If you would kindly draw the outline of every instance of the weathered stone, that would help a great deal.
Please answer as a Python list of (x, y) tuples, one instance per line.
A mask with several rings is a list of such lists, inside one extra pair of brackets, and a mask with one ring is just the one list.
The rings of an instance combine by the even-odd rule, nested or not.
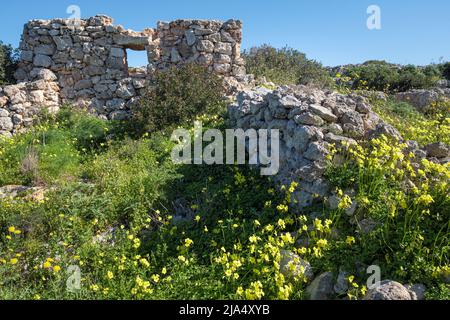
[(383, 280), (379, 285), (374, 288), (369, 290), (363, 300), (411, 300), (411, 296), (408, 290), (401, 284), (397, 282), (389, 280)]
[(119, 58), (124, 58), (126, 54), (125, 50), (123, 48), (117, 47), (112, 47), (110, 52), (110, 56), (112, 57)]
[(391, 138), (401, 142), (402, 138), (399, 132), (392, 126), (385, 123), (379, 123), (374, 130), (370, 133), (370, 137), (371, 139), (380, 137), (382, 135), (386, 136), (387, 138)]
[(31, 78), (36, 80), (41, 79), (47, 81), (53, 81), (57, 80), (57, 76), (50, 70), (48, 69), (34, 68), (30, 73)]
[(23, 61), (27, 62), (31, 62), (33, 61), (33, 57), (34, 55), (33, 51), (31, 51), (23, 50), (21, 53), (20, 59)]
[(182, 59), (180, 54), (176, 48), (172, 48), (171, 55), (171, 62), (173, 63), (177, 63), (181, 61)]
[(371, 110), (370, 106), (364, 103), (358, 103), (356, 107), (356, 111), (363, 114), (367, 114), (371, 112)]
[(146, 35), (142, 35), (120, 34), (115, 34), (113, 37), (114, 42), (117, 46), (118, 45), (135, 50), (145, 50), (145, 47), (151, 44), (152, 40), (151, 36)]
[(432, 143), (425, 146), (425, 149), (429, 157), (444, 158), (449, 156), (450, 154), (450, 147), (441, 142), (436, 142), (438, 143)]
[(337, 145), (337, 146), (342, 145), (343, 142), (350, 144), (353, 144), (357, 142), (354, 139), (343, 136), (336, 135), (330, 132), (331, 133), (326, 134), (324, 138), (325, 140), (325, 141), (329, 142), (329, 143)]
[(332, 298), (333, 294), (333, 273), (327, 272), (320, 275), (308, 286), (306, 290), (310, 297), (310, 300), (328, 300)]
[(229, 43), (224, 42), (220, 42), (215, 45), (215, 50), (213, 50), (217, 53), (228, 55), (230, 55), (233, 53), (232, 50), (232, 45)]
[(189, 46), (193, 46), (197, 41), (196, 34), (195, 36), (194, 30), (190, 29), (185, 32), (185, 34), (187, 43)]
[(13, 104), (20, 104), (24, 103), (27, 99), (27, 97), (26, 92), (22, 91), (19, 91), (19, 92), (12, 97), (11, 96), (10, 103)]
[(48, 56), (40, 54), (36, 54), (34, 58), (33, 63), (36, 67), (40, 67), (47, 68), (51, 66), (53, 62), (51, 58)]
[(0, 108), (0, 118), (7, 117), (9, 117), (9, 112), (5, 109)]
[(337, 121), (337, 117), (328, 109), (324, 107), (317, 105), (311, 104), (313, 105), (309, 105), (309, 110), (310, 110), (314, 113), (319, 116), (323, 119), (329, 122), (333, 122)]
[(356, 127), (363, 127), (364, 125), (363, 120), (361, 116), (358, 112), (354, 111), (348, 111), (344, 113), (345, 114), (341, 117), (341, 121), (344, 125), (346, 124), (350, 124)]
[(14, 114), (11, 120), (12, 120), (13, 124), (15, 125), (19, 125), (23, 122), (23, 118), (22, 115), (18, 114)]
[(72, 47), (73, 46), (73, 42), (71, 37), (68, 35), (64, 35), (66, 36), (54, 36), (53, 39), (57, 47), (57, 50), (62, 51), (64, 51)]
[(425, 294), (427, 289), (425, 285), (421, 284), (416, 284), (412, 285), (404, 285), (404, 287), (408, 290), (409, 294), (410, 292), (411, 300), (425, 300)]
[(298, 124), (312, 125), (315, 126), (321, 126), (325, 123), (323, 119), (320, 117), (316, 115), (309, 112), (307, 112), (300, 115), (298, 115), (294, 117), (294, 121)]
[(130, 117), (129, 113), (123, 110), (118, 110), (111, 113), (110, 118), (112, 120), (125, 120), (129, 118)]
[(304, 279), (311, 281), (314, 275), (311, 268), (310, 263), (302, 259), (297, 255), (290, 251), (284, 250), (280, 250), (280, 271), (283, 275), (289, 279), (299, 278)]
[(200, 54), (197, 60), (200, 64), (207, 65), (211, 64), (213, 61), (213, 55), (211, 54)]
[(5, 131), (11, 131), (13, 129), (14, 125), (10, 117), (0, 117), (0, 130)]
[(34, 103), (43, 103), (45, 100), (44, 92), (40, 90), (35, 90), (37, 91), (32, 91), (29, 93), (30, 101)]
[(123, 83), (120, 83), (116, 93), (119, 98), (125, 99), (129, 99), (135, 96), (136, 94), (135, 90), (131, 83), (127, 84)]
[(46, 55), (50, 56), (54, 54), (56, 50), (56, 48), (54, 45), (46, 44), (42, 44), (36, 47), (35, 46), (34, 52), (35, 54), (39, 54)]
[(200, 40), (197, 45), (197, 50), (203, 52), (210, 53), (214, 52), (214, 45), (211, 41), (207, 40)]
[(214, 71), (220, 74), (224, 74), (228, 73), (231, 69), (231, 65), (229, 64), (223, 64), (215, 63), (214, 66)]
[(426, 112), (433, 103), (440, 101), (444, 99), (450, 99), (450, 90), (443, 91), (433, 90), (418, 89), (414, 89), (407, 92), (401, 92), (396, 95), (396, 100), (406, 102), (414, 106), (418, 110), (422, 112)]
[(339, 295), (342, 295), (347, 293), (349, 288), (349, 285), (348, 278), (350, 274), (342, 270), (340, 270), (336, 282), (333, 287), (335, 293)]
[(74, 86), (75, 90), (79, 90), (88, 89), (93, 87), (92, 81), (89, 79), (85, 79), (78, 81)]
[(289, 109), (294, 108), (300, 107), (301, 106), (301, 102), (298, 99), (291, 95), (286, 95), (288, 96), (285, 96), (279, 100), (279, 105)]
[(339, 124), (333, 123), (329, 125), (326, 128), (327, 131), (336, 135), (342, 135), (343, 131), (342, 127)]
[(307, 150), (303, 155), (306, 159), (313, 161), (324, 161), (327, 154), (328, 154), (328, 150), (321, 144), (317, 142), (312, 142), (309, 146)]
[(214, 58), (215, 62), (219, 64), (230, 64), (232, 61), (230, 56), (228, 55), (221, 54), (217, 54)]

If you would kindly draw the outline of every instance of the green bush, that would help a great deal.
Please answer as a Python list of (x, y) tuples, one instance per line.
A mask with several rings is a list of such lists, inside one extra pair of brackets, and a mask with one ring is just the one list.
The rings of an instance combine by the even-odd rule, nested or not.
[(13, 49), (11, 45), (7, 45), (0, 41), (0, 85), (11, 84), (15, 83), (14, 74), (17, 66), (18, 56), (18, 50)]
[(442, 73), (443, 77), (450, 81), (450, 62), (446, 62), (448, 63), (443, 64), (442, 69)]
[(277, 84), (309, 84), (324, 87), (330, 86), (332, 81), (327, 72), (319, 62), (307, 59), (305, 54), (291, 48), (286, 47), (281, 49), (277, 49), (268, 45), (261, 45), (263, 46), (253, 48), (248, 52), (244, 52), (243, 56), (246, 60), (247, 72), (253, 74), (257, 77), (266, 77), (266, 79)]
[(384, 61), (368, 61), (361, 65), (346, 67), (342, 75), (339, 76), (349, 77), (351, 88), (356, 89), (372, 90), (390, 92), (400, 92), (407, 91), (411, 89), (427, 88), (431, 87), (442, 77), (439, 69), (436, 65), (432, 65), (422, 68), (412, 65), (401, 66), (390, 64)]
[(174, 67), (168, 70), (156, 72), (154, 76), (153, 85), (143, 96), (140, 106), (134, 110), (133, 115), (132, 123), (136, 132), (140, 134), (157, 131), (169, 126), (182, 125), (194, 120), (197, 115), (204, 114), (211, 114), (225, 108), (224, 99), (225, 89), (221, 78), (209, 71), (204, 67), (196, 64), (188, 64), (178, 68)]

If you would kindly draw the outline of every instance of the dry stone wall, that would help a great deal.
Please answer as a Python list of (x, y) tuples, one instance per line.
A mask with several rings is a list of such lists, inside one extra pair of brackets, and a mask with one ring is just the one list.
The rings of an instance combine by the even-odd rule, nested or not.
[(10, 136), (14, 133), (21, 132), (33, 124), (33, 119), (44, 107), (51, 112), (56, 112), (60, 107), (59, 86), (54, 80), (57, 78), (47, 70), (39, 70), (39, 80), (7, 86), (0, 88), (0, 136)]
[(428, 111), (432, 104), (438, 102), (446, 100), (450, 100), (450, 88), (435, 88), (433, 89), (415, 89), (405, 92), (397, 93), (395, 97), (397, 101), (401, 101), (409, 103), (415, 107), (418, 111), (423, 112)]
[(243, 60), (240, 55), (241, 50), (240, 46), (242, 39), (242, 23), (237, 20), (230, 20), (224, 23), (219, 21), (197, 20), (178, 20), (170, 23), (164, 22), (159, 22), (157, 27), (155, 41), (148, 49), (149, 59), (152, 66), (159, 69), (165, 69), (173, 65), (188, 62), (196, 62), (208, 66), (210, 70), (226, 76), (242, 77), (246, 74)]
[[(18, 69), (14, 75), (20, 84), (0, 91), (0, 133), (7, 136), (21, 129), (25, 124), (16, 119), (22, 117), (28, 125), (30, 116), (36, 113), (37, 109), (58, 104), (69, 103), (84, 107), (105, 119), (126, 119), (129, 115), (129, 111), (138, 101), (143, 92), (148, 85), (154, 71), (193, 62), (201, 63), (229, 80), (240, 81), (245, 77), (244, 61), (240, 56), (240, 46), (242, 38), (242, 23), (236, 19), (225, 22), (202, 20), (179, 20), (172, 22), (158, 22), (156, 29), (146, 29), (140, 32), (128, 30), (119, 25), (113, 25), (113, 19), (102, 14), (88, 19), (78, 20), (63, 19), (41, 20), (32, 20), (25, 25), (20, 46), (21, 56)], [(128, 68), (127, 49), (147, 52), (148, 64), (145, 68)]]
[(373, 112), (364, 97), (353, 95), (344, 95), (329, 91), (318, 90), (301, 86), (286, 86), (273, 90), (262, 88), (242, 92), (238, 95), (237, 103), (229, 107), (229, 113), (233, 126), (244, 129), (278, 129), (280, 133), (280, 171), (275, 177), (281, 184), (288, 185), (293, 181), (298, 182), (300, 187), (294, 194), (293, 198), (300, 206), (304, 207), (331, 194), (330, 187), (323, 175), (326, 168), (327, 157), (331, 143), (338, 146), (345, 142), (351, 143), (360, 140), (378, 136), (382, 134), (400, 139), (400, 134), (391, 126), (386, 124)]
[[(414, 158), (411, 163), (412, 167), (419, 168), (420, 161), (425, 158), (432, 162), (444, 164), (450, 162), (450, 146), (440, 142), (427, 145), (421, 148), (416, 141), (404, 141), (400, 134), (395, 128), (381, 120), (377, 114), (373, 112), (365, 97), (353, 94), (347, 95), (301, 86), (283, 86), (273, 90), (260, 87), (240, 92), (237, 97), (237, 102), (229, 107), (230, 125), (241, 129), (278, 129), (280, 133), (279, 157), (280, 169), (275, 178), (281, 185), (288, 185), (293, 181), (299, 183), (299, 188), (293, 195), (292, 200), (302, 207), (308, 206), (327, 197), (331, 207), (336, 207), (339, 202), (338, 198), (331, 189), (324, 176), (327, 163), (327, 157), (331, 145), (338, 147), (345, 143), (351, 144), (357, 142), (366, 141), (383, 135), (406, 144), (405, 154), (414, 153)], [(350, 214), (356, 210), (357, 203), (355, 201), (347, 213)], [(344, 161), (338, 155), (332, 158), (336, 162)]]

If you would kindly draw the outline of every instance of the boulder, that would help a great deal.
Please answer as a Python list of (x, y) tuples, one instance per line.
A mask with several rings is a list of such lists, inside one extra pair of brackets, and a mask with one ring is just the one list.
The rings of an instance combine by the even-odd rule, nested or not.
[(412, 285), (404, 285), (405, 288), (409, 291), (411, 298), (411, 300), (425, 300), (425, 294), (427, 289), (425, 285), (421, 284), (414, 284)]
[(333, 274), (334, 273), (328, 272), (323, 273), (313, 280), (313, 282), (308, 286), (306, 290), (309, 295), (310, 300), (327, 300), (331, 299), (334, 293), (333, 286), (334, 281)]
[(301, 278), (305, 277), (307, 280), (311, 281), (314, 275), (313, 274), (312, 269), (308, 261), (302, 259), (297, 255), (290, 251), (284, 250), (280, 250), (280, 271), (287, 279)]
[(320, 117), (310, 112), (307, 112), (300, 115), (298, 115), (294, 117), (294, 121), (298, 124), (302, 124), (316, 126), (321, 126), (325, 123), (323, 119)]
[(425, 150), (427, 153), (428, 157), (444, 158), (449, 156), (450, 154), (450, 147), (445, 144), (441, 142), (436, 142), (438, 143), (427, 144), (429, 145), (425, 146)]
[(313, 105), (309, 105), (309, 110), (310, 110), (315, 114), (319, 116), (323, 119), (329, 122), (333, 122), (337, 121), (337, 116), (336, 116), (327, 108), (317, 105), (311, 104)]
[(364, 298), (364, 300), (412, 300), (409, 292), (407, 288), (406, 288), (401, 284), (397, 282), (389, 280), (383, 280), (379, 285), (372, 289), (369, 289), (367, 293)]

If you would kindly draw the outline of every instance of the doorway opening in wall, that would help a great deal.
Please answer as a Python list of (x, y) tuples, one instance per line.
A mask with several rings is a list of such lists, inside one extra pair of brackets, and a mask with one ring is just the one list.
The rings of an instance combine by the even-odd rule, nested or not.
[(126, 49), (126, 53), (127, 57), (126, 56), (128, 67), (128, 71), (130, 76), (145, 74), (147, 69), (148, 61), (147, 51), (145, 50), (140, 50)]

